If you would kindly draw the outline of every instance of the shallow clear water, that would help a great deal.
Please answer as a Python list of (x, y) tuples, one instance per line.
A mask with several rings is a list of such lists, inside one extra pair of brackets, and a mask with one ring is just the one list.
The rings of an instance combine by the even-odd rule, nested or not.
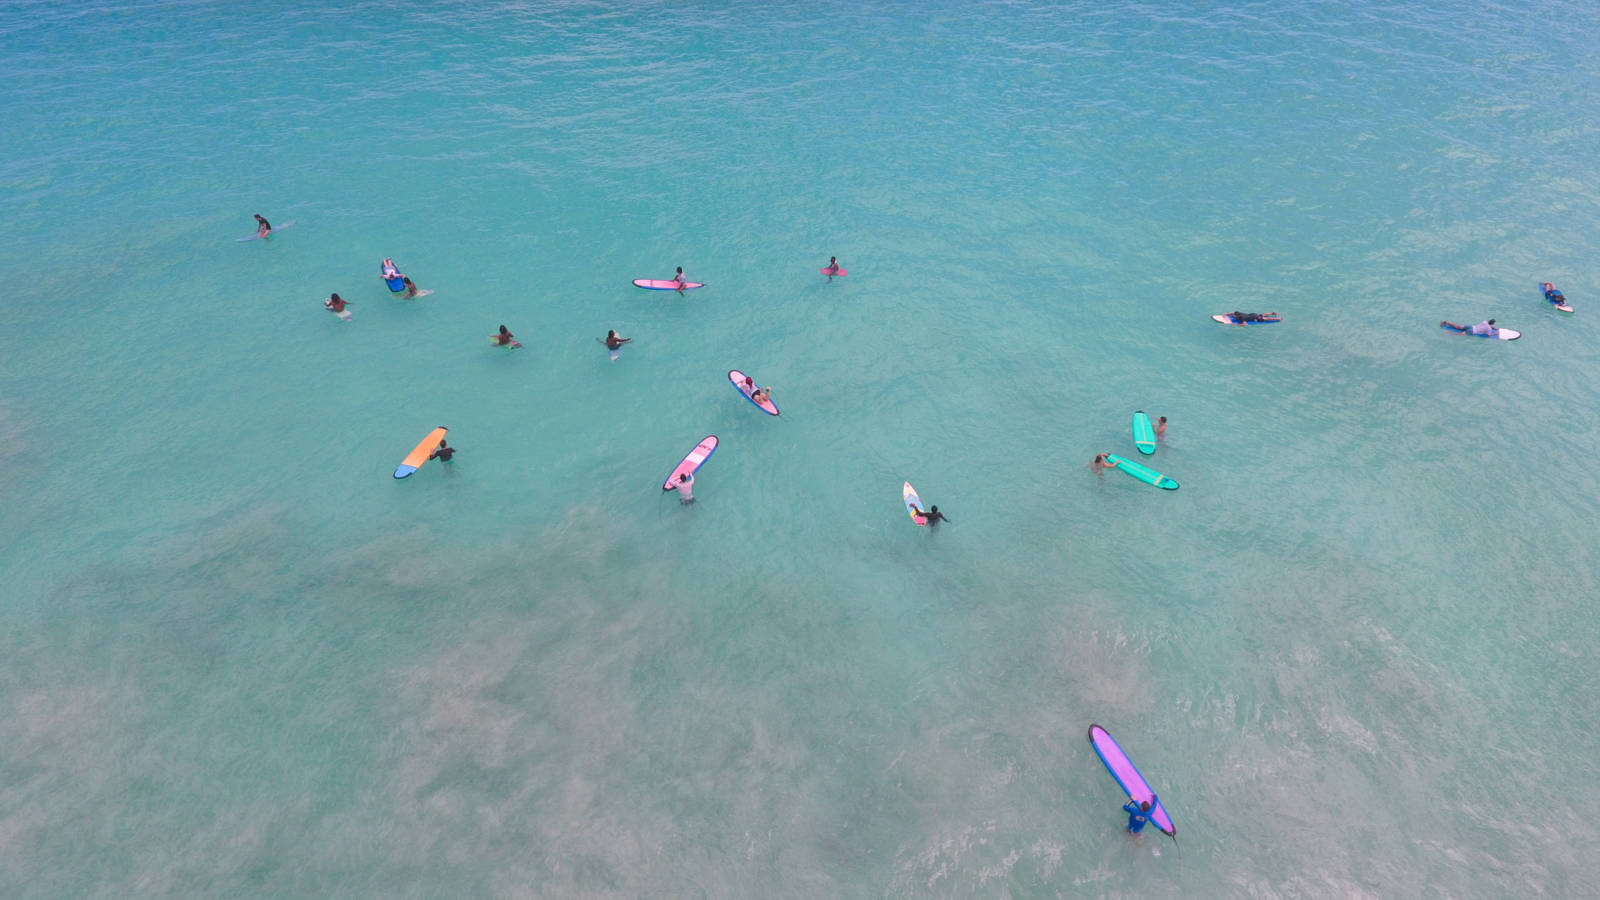
[[(9, 896), (1576, 896), (1600, 894), (1596, 727), (1597, 403), (1596, 8), (1578, 3), (1473, 7), (1281, 2), (1202, 12), (1150, 5), (526, 4), (295, 6), (16, 4), (0, 9), (0, 266), (11, 288), (0, 308), (0, 568), (0, 893)], [(1093, 721), (1115, 734), (1169, 806), (1182, 843), (1122, 833), (1121, 797), (1083, 737)], [(1173, 423), (1152, 465), (1183, 483), (1174, 494), (1084, 467), (1097, 451), (1129, 453), (1128, 416), (1140, 407)], [(722, 438), (687, 510), (657, 489), (674, 462), (709, 432)], [(444, 423), (459, 457), (396, 483), (389, 473), (415, 442)], [(954, 520), (932, 532), (907, 523), (897, 489), (907, 479)], [(726, 384), (734, 366), (773, 386), (783, 417), (763, 417)], [(1436, 326), (1490, 317), (1525, 334), (1515, 344), (1455, 338)], [(374, 275), (386, 255), (436, 294), (399, 302)], [(679, 265), (709, 287), (682, 297), (630, 287)], [(1231, 309), (1281, 311), (1283, 325), (1228, 329), (1208, 317)], [(1579, 311), (1562, 318), (1539, 300), (1538, 280), (1560, 284)], [(613, 365), (594, 340), (610, 327), (636, 339)], [(253, 211), (295, 228), (245, 244)], [(354, 301), (348, 325), (319, 308), (330, 290)], [(486, 340), (504, 322), (527, 347), (507, 354)], [(833, 254), (851, 273), (830, 283), (816, 272)]]

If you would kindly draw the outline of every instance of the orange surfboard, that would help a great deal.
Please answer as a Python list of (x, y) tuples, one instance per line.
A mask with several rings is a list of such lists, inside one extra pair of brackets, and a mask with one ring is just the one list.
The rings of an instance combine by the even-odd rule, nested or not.
[(427, 461), (430, 455), (443, 441), (447, 432), (447, 427), (441, 426), (434, 430), (408, 454), (394, 472), (394, 478), (401, 479), (408, 477)]

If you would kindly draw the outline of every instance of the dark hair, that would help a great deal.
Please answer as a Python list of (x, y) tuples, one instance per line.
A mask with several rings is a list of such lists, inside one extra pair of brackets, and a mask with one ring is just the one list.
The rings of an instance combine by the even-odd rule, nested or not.
[(689, 476), (689, 473), (679, 473), (679, 482), (686, 482)]
[(443, 448), (447, 447), (447, 442), (442, 438), (439, 444), (439, 448)]
[(336, 301), (342, 302), (342, 299), (337, 292), (332, 292), (330, 299)]
[(1143, 812), (1147, 812), (1151, 809), (1151, 805), (1149, 801), (1141, 801), (1140, 806), (1140, 810)]
[(1495, 319), (1490, 318), (1492, 319), (1487, 320), (1489, 325), (1493, 326), (1495, 323)]
[(930, 506), (928, 511), (937, 513), (938, 509), (937, 504)]
[(676, 268), (676, 272), (681, 274), (682, 272), (682, 267), (680, 266)]
[(1160, 422), (1165, 422), (1167, 421), (1167, 417), (1163, 416), (1160, 416), (1159, 419)]

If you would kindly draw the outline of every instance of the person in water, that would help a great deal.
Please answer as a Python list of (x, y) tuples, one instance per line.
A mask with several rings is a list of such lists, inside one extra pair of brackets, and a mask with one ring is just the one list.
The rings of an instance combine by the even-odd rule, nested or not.
[(409, 277), (402, 275), (402, 282), (406, 289), (405, 294), (405, 298), (413, 298), (418, 296), (419, 291), (417, 287)]
[(1103, 469), (1115, 469), (1117, 466), (1117, 461), (1111, 458), (1111, 454), (1107, 453), (1100, 453), (1095, 456), (1095, 458), (1089, 461), (1089, 467), (1097, 472)]
[(438, 459), (442, 462), (450, 462), (455, 452), (454, 448), (448, 447), (445, 441), (441, 440), (439, 446), (432, 452), (428, 458), (429, 460)]
[(1244, 313), (1235, 311), (1230, 314), (1235, 321), (1235, 323), (1240, 325), (1251, 322), (1261, 322), (1272, 321), (1267, 317), (1272, 314), (1248, 313)]
[(770, 398), (770, 387), (763, 387), (758, 390), (752, 390), (751, 397), (754, 401), (759, 404), (768, 402)]
[(1155, 795), (1152, 795), (1152, 800), (1135, 803), (1131, 799), (1122, 809), (1130, 815), (1126, 828), (1130, 833), (1139, 834), (1149, 821), (1149, 814), (1155, 802)]
[(837, 274), (840, 269), (840, 267), (835, 257), (830, 256), (830, 261), (824, 272), (830, 276)]
[(1167, 426), (1167, 417), (1161, 416), (1154, 431), (1155, 434), (1158, 438), (1163, 436)]
[(337, 292), (333, 292), (325, 302), (325, 307), (330, 310), (337, 313), (344, 311), (349, 304), (348, 301), (343, 300)]
[(1495, 336), (1499, 330), (1495, 325), (1495, 319), (1488, 319), (1488, 320), (1478, 323), (1470, 327), (1469, 332), (1474, 335), (1485, 336)]
[(509, 331), (505, 325), (501, 324), (496, 335), (493, 336), (495, 343), (500, 346), (512, 346), (516, 343), (513, 334)]
[(382, 277), (386, 280), (397, 277), (404, 277), (393, 262), (391, 258), (384, 258), (382, 261)]
[(692, 473), (681, 473), (674, 488), (679, 493), (680, 501), (680, 505), (689, 505), (695, 502), (692, 492), (692, 486), (695, 480)]
[(926, 519), (925, 525), (932, 526), (941, 521), (950, 522), (950, 520), (941, 513), (936, 505), (931, 505), (928, 510), (923, 510), (913, 505), (912, 508), (917, 515)]
[(685, 289), (687, 282), (681, 266), (676, 268), (676, 273), (673, 280), (677, 285), (676, 290), (681, 294)]
[(268, 236), (272, 229), (269, 222), (264, 217), (259, 214), (254, 214), (254, 218), (258, 224), (257, 237), (264, 237)]
[(607, 348), (613, 351), (619, 350), (622, 345), (631, 341), (631, 339), (622, 338), (615, 330), (608, 330), (608, 334), (604, 341)]

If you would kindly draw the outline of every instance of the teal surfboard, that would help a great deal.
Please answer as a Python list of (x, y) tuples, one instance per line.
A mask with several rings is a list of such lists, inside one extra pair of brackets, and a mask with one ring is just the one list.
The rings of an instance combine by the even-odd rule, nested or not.
[(1113, 454), (1108, 454), (1108, 459), (1116, 463), (1116, 468), (1139, 480), (1165, 490), (1176, 490), (1180, 487), (1176, 481), (1144, 466)]
[(1154, 430), (1150, 419), (1144, 411), (1140, 410), (1134, 413), (1132, 421), (1132, 434), (1135, 445), (1142, 454), (1149, 455), (1154, 453), (1156, 449), (1156, 442)]

